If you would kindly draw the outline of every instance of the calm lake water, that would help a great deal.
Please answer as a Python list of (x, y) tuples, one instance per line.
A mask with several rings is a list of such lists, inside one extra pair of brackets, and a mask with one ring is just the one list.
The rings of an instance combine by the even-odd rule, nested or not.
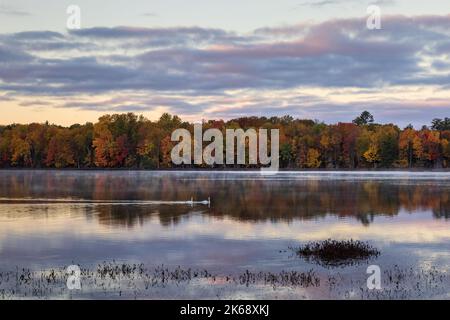
[[(133, 171), (6, 171), (0, 172), (0, 298), (202, 298), (223, 299), (260, 298), (264, 299), (345, 298), (450, 298), (450, 172), (281, 172), (272, 176), (263, 176), (258, 172), (155, 172)], [(354, 239), (366, 241), (380, 250), (380, 256), (353, 265), (328, 267), (298, 257), (289, 248), (328, 238), (340, 240)], [(73, 263), (82, 267), (81, 290), (67, 290), (65, 268)], [(367, 290), (368, 265), (378, 265), (381, 270), (382, 290)], [(210, 205), (185, 203), (192, 198), (199, 201), (211, 199)], [(313, 279), (303, 281), (299, 274), (310, 275)]]

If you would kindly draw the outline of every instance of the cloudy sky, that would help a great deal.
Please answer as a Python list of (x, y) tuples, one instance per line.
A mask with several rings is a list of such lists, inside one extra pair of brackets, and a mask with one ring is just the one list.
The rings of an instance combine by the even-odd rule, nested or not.
[[(164, 111), (176, 114), (187, 120), (222, 119), (251, 115), (269, 116), (290, 114), (295, 117), (317, 119), (330, 123), (350, 120), (363, 110), (371, 111), (378, 122), (395, 122), (401, 126), (429, 124), (432, 118), (450, 116), (450, 5), (448, 0), (256, 0), (118, 0), (114, 1), (98, 0), (9, 0), (0, 2), (0, 123), (43, 121), (65, 124), (95, 120), (104, 113), (132, 111), (156, 120)], [(381, 7), (381, 30), (369, 30), (366, 26), (367, 8), (371, 3)], [(78, 5), (81, 10), (81, 30), (67, 30), (68, 5)]]

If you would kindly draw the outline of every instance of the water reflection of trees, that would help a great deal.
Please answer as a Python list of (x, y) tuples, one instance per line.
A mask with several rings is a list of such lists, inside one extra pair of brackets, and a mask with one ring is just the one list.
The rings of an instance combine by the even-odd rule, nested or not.
[(126, 206), (104, 205), (94, 207), (98, 215), (99, 222), (105, 224), (112, 224), (127, 227), (132, 227), (136, 225), (143, 225), (146, 220), (151, 219), (158, 219), (161, 225), (168, 226), (178, 224), (184, 216), (188, 217), (191, 212), (192, 214), (192, 208), (180, 205), (160, 205), (156, 206), (150, 205), (132, 205)]
[(409, 212), (430, 210), (436, 218), (450, 218), (450, 194), (448, 186), (428, 181), (413, 183), (397, 181), (325, 180), (267, 180), (253, 179), (231, 180), (224, 179), (212, 180), (210, 174), (191, 176), (180, 175), (175, 178), (165, 173), (150, 175), (143, 173), (116, 172), (112, 174), (104, 172), (84, 172), (67, 174), (51, 172), (28, 173), (21, 172), (3, 176), (0, 182), (1, 196), (14, 198), (29, 197), (58, 198), (76, 198), (102, 200), (144, 200), (185, 201), (193, 197), (201, 201), (211, 196), (212, 202), (211, 209), (204, 206), (192, 208), (187, 205), (131, 206), (96, 206), (100, 223), (133, 226), (153, 217), (165, 225), (177, 224), (183, 216), (187, 217), (196, 210), (203, 210), (207, 214), (218, 217), (231, 217), (239, 220), (254, 221), (291, 221), (295, 219), (313, 219), (330, 215), (355, 218), (365, 224), (370, 224), (377, 215), (396, 216), (401, 209)]

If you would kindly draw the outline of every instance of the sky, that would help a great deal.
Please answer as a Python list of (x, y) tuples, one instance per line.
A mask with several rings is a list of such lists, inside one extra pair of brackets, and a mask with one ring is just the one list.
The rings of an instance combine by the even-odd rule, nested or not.
[[(186, 120), (228, 119), (245, 116), (282, 116), (287, 114), (300, 118), (315, 119), (329, 123), (351, 120), (364, 110), (371, 111), (377, 122), (420, 127), (433, 119), (450, 116), (450, 8), (448, 0), (265, 0), (163, 0), (118, 0), (114, 1), (98, 0), (0, 0), (0, 124), (40, 122), (46, 121), (64, 125), (94, 121), (104, 113), (134, 112), (155, 120), (164, 112), (175, 114)], [(368, 6), (375, 4), (381, 9), (381, 29), (367, 29)], [(80, 29), (67, 29), (67, 7), (75, 4), (81, 9)]]

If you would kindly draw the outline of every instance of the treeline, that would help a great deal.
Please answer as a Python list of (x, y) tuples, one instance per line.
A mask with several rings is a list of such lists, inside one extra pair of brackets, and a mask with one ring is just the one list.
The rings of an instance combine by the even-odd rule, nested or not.
[[(241, 128), (245, 130), (251, 128), (280, 129), (280, 167), (285, 168), (444, 168), (450, 167), (450, 118), (434, 119), (429, 127), (425, 126), (417, 131), (411, 126), (401, 129), (393, 124), (376, 124), (371, 114), (365, 111), (351, 122), (327, 125), (318, 121), (295, 119), (290, 116), (276, 117), (245, 117), (228, 121), (212, 120), (203, 123), (203, 129), (216, 128), (221, 130)], [(120, 168), (153, 169), (175, 167), (171, 161), (170, 152), (175, 143), (170, 140), (173, 129), (184, 128), (193, 132), (193, 124), (181, 121), (180, 117), (163, 114), (158, 121), (152, 121), (132, 113), (101, 116), (97, 123), (75, 124), (69, 127), (64, 127), (47, 123), (15, 124), (0, 127), (0, 167), (5, 168), (13, 167), (28, 168)], [(195, 168), (208, 166), (182, 165), (183, 168)], [(253, 166), (233, 165), (234, 168), (249, 167)]]

